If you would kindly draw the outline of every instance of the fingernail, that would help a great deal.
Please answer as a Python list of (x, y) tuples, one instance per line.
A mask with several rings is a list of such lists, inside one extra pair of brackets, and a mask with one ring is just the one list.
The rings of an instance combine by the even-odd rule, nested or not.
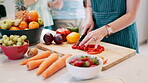
[(78, 45), (81, 46), (81, 43)]

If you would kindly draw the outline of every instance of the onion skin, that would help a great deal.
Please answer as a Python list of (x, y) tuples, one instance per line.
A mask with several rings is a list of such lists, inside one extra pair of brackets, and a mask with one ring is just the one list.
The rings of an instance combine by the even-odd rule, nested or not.
[(29, 58), (34, 56), (38, 54), (38, 50), (36, 48), (32, 48), (28, 50), (27, 54)]
[(46, 33), (43, 38), (44, 42), (48, 45), (50, 45), (54, 39), (53, 35), (50, 33)]
[(54, 42), (57, 44), (62, 44), (63, 42), (63, 38), (61, 34), (55, 34), (54, 37)]

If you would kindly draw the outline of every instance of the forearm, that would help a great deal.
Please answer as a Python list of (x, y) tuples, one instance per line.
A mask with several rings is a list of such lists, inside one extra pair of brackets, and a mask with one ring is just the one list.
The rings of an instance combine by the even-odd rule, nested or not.
[(109, 25), (112, 27), (114, 33), (119, 31), (127, 27), (132, 24), (135, 20), (135, 16), (132, 16), (132, 15), (128, 13), (124, 15), (118, 19), (108, 24)]
[(112, 28), (114, 32), (117, 32), (127, 27), (133, 23), (135, 21), (139, 7), (140, 3), (141, 0), (127, 0), (127, 13), (116, 20), (108, 24), (112, 27)]
[(92, 9), (90, 0), (86, 0), (86, 19), (91, 20), (93, 20), (92, 15)]
[(91, 7), (87, 7), (86, 10), (86, 19), (91, 19), (92, 20), (93, 19), (92, 14), (92, 8)]

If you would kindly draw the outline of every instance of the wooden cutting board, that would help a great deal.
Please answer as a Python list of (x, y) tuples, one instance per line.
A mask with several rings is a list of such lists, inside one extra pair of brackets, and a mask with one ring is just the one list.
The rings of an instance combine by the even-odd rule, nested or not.
[[(99, 44), (105, 47), (105, 51), (101, 52), (103, 53), (97, 54), (95, 55), (100, 56), (101, 56), (105, 58), (106, 59), (108, 59), (108, 62), (104, 65), (102, 70), (105, 70), (125, 60), (136, 54), (136, 51), (135, 50), (124, 47), (111, 44), (103, 42), (102, 42)], [(70, 47), (74, 44), (67, 44), (65, 41), (63, 44), (59, 45), (52, 44), (50, 45), (46, 45), (43, 43), (41, 43), (37, 44), (37, 48), (41, 49), (42, 50), (49, 50), (53, 52), (55, 52), (61, 54), (65, 54), (80, 55), (89, 55), (85, 52), (80, 50), (74, 49), (73, 49)]]

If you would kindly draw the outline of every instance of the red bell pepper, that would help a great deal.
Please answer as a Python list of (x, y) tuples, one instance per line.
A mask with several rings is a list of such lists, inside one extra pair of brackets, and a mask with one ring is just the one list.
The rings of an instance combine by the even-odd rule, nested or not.
[(66, 28), (58, 28), (56, 31), (57, 34), (62, 34), (66, 36), (69, 34), (70, 34), (70, 30)]
[(86, 52), (89, 54), (97, 54), (103, 52), (98, 48), (94, 49), (90, 49)]
[(73, 49), (77, 49), (78, 47), (75, 43), (72, 47)]
[(86, 46), (85, 45), (79, 46), (78, 47), (75, 43), (72, 47), (73, 49), (77, 49), (87, 51), (88, 54), (97, 54), (102, 52), (103, 50), (104, 52), (104, 47), (99, 45), (98, 46), (96, 49), (94, 44), (90, 44)]

